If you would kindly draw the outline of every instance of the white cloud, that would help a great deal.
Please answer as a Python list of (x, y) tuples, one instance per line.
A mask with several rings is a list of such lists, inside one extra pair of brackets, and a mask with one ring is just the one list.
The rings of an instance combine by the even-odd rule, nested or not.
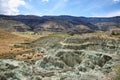
[[(39, 0), (42, 2), (49, 2), (49, 0)], [(35, 0), (29, 0), (30, 2)]]
[(24, 0), (0, 0), (0, 14), (11, 15), (16, 15), (20, 13), (19, 9), (17, 9), (21, 6), (25, 6), (26, 4)]
[(120, 0), (112, 0), (115, 2), (119, 2)]
[(50, 0), (40, 0), (43, 2), (48, 2)]
[(114, 11), (116, 12), (112, 12), (106, 15), (108, 17), (119, 16), (120, 16), (120, 11)]
[(120, 11), (116, 11), (112, 12), (103, 14), (100, 14), (96, 13), (92, 14), (92, 17), (109, 17), (120, 16)]
[(59, 10), (65, 7), (68, 1), (69, 0), (58, 0), (58, 1), (54, 6), (53, 4), (53, 8), (52, 8), (47, 12), (50, 14), (56, 12), (56, 10)]

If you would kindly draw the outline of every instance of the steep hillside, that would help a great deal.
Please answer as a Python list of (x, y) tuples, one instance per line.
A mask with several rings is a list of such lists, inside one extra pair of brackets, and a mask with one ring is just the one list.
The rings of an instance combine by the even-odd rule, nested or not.
[(13, 56), (15, 54), (26, 50), (22, 48), (17, 47), (19, 48), (15, 47), (16, 44), (26, 43), (26, 40), (28, 42), (32, 41), (28, 38), (23, 37), (13, 34), (9, 33), (11, 32), (7, 32), (5, 31), (0, 29), (0, 58), (5, 58), (9, 57), (9, 58)]
[(29, 31), (30, 29), (30, 27), (21, 22), (10, 19), (11, 20), (1, 19), (0, 17), (0, 29), (3, 29), (7, 31), (14, 32), (19, 31), (20, 32)]
[(94, 18), (85, 18), (85, 17), (81, 19), (84, 21), (88, 21), (93, 24), (97, 26), (98, 26), (99, 30), (106, 31), (111, 30), (109, 29), (120, 28), (120, 17), (118, 16), (114, 17), (110, 17), (106, 18), (103, 17), (97, 18), (92, 17)]
[(91, 18), (83, 17), (66, 16), (42, 16), (42, 17), (31, 15), (26, 15), (10, 16), (0, 15), (0, 23), (1, 27), (0, 28), (7, 29), (9, 31), (26, 31), (30, 30), (36, 32), (47, 31), (51, 32), (68, 33), (84, 33), (97, 31), (99, 30), (104, 31), (108, 31), (112, 29), (119, 28), (120, 28), (120, 18), (119, 16), (115, 17), (105, 18), (95, 18), (89, 17)]
[[(10, 32), (6, 32), (6, 31), (0, 29), (0, 40), (6, 41), (6, 40), (11, 43), (13, 42), (15, 43), (15, 42), (19, 42), (19, 40), (23, 40), (23, 39), (26, 39), (24, 37), (21, 37), (10, 33)], [(13, 41), (13, 40), (15, 40)], [(14, 42), (14, 41), (16, 41)], [(21, 38), (21, 39), (20, 39)]]

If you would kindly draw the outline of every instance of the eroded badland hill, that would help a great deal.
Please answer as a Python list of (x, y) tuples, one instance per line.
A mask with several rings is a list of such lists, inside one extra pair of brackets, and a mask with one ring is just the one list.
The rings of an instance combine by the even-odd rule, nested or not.
[(119, 21), (115, 21), (119, 19), (119, 17), (109, 18), (108, 19), (104, 18), (99, 19), (97, 18), (79, 18), (67, 16), (51, 17), (46, 16), (42, 17), (42, 20), (40, 17), (32, 16), (15, 16), (11, 18), (10, 16), (0, 16), (1, 17), (0, 22), (1, 27), (0, 28), (0, 80), (120, 80), (120, 34)]

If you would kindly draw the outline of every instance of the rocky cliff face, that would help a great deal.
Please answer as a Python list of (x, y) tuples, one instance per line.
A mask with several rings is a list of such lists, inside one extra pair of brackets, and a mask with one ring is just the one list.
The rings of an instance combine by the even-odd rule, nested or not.
[(3, 80), (103, 80), (106, 74), (111, 72), (115, 70), (114, 69), (113, 67), (117, 65), (119, 63), (120, 59), (120, 39), (115, 37), (111, 37), (110, 35), (103, 35), (101, 32), (100, 34), (96, 33), (91, 33), (93, 34), (86, 34), (79, 36), (73, 36), (65, 38), (55, 37), (47, 37), (40, 39), (37, 40), (30, 44), (33, 48), (38, 47), (36, 48), (41, 48), (43, 49), (45, 53), (42, 58), (41, 58), (38, 60), (33, 62), (25, 61), (19, 61), (11, 59), (0, 59), (0, 79)]

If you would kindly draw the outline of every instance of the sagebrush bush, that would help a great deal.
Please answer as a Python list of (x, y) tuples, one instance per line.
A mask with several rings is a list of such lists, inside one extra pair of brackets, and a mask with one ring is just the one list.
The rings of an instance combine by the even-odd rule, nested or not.
[(120, 80), (120, 65), (116, 67), (115, 66), (116, 76), (111, 80)]

